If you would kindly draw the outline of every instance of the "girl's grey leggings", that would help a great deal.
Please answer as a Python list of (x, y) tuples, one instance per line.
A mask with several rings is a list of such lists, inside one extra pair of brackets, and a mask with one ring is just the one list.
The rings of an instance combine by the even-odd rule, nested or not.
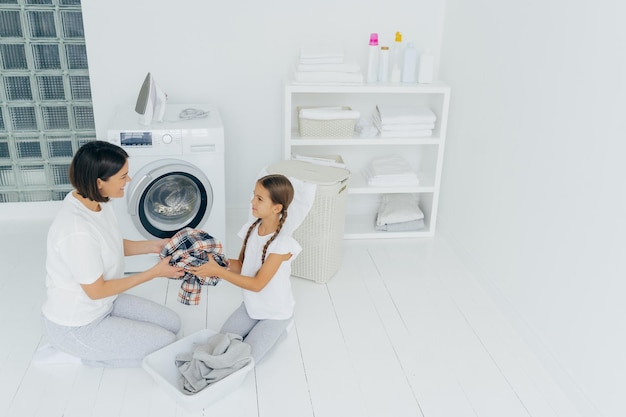
[(120, 294), (115, 300), (111, 309), (108, 313), (99, 319), (84, 326), (76, 327), (61, 326), (43, 317), (44, 332), (53, 346), (62, 351), (81, 358), (83, 363), (93, 366), (118, 367), (140, 367), (142, 361), (145, 356), (175, 341), (181, 325), (180, 319), (177, 313), (162, 305), (140, 297), (128, 294)]
[(276, 343), (284, 333), (292, 318), (281, 320), (260, 320), (251, 318), (248, 314), (243, 302), (231, 315), (222, 326), (221, 333), (233, 333), (243, 337), (243, 341), (252, 346), (252, 355), (256, 365), (260, 362), (265, 355)]

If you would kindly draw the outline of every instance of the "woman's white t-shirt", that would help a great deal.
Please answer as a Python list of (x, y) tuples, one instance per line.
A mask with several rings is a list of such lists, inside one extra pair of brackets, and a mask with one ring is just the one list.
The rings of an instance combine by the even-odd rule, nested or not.
[(43, 315), (51, 321), (60, 325), (74, 327), (85, 325), (103, 316), (110, 308), (116, 296), (95, 300), (90, 299), (82, 288), (80, 284), (92, 284), (102, 275), (105, 280), (123, 277), (124, 264), (123, 239), (120, 232), (113, 208), (110, 203), (100, 203), (101, 211), (95, 212), (88, 209), (70, 192), (65, 198), (59, 211), (48, 232), (47, 243), (46, 275), (47, 297), (42, 308)]
[[(264, 288), (258, 292), (243, 290), (243, 300), (249, 316), (254, 319), (268, 319), (281, 320), (292, 317), (295, 303), (292, 292), (290, 279), (292, 262), (303, 249), (294, 238), (287, 234), (283, 235), (279, 233), (275, 240), (268, 247), (266, 258), (272, 253), (281, 254), (292, 253), (291, 259), (282, 262), (276, 273)], [(262, 265), (261, 259), (264, 245), (271, 238), (272, 234), (262, 236), (258, 235), (258, 224), (251, 233), (246, 246), (244, 262), (242, 266), (241, 274), (247, 276), (255, 276)], [(250, 225), (249, 223), (242, 227), (239, 233), (240, 237), (244, 238)]]

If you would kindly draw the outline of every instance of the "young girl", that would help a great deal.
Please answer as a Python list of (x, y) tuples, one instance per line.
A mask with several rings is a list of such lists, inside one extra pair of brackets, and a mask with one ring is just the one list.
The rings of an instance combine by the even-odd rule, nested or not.
[(257, 364), (275, 343), (285, 330), (293, 315), (294, 301), (290, 285), (291, 263), (300, 252), (301, 248), (297, 241), (288, 234), (280, 233), (287, 216), (287, 210), (294, 197), (294, 189), (291, 183), (285, 176), (273, 174), (262, 177), (257, 182), (254, 189), (254, 195), (251, 201), (252, 213), (256, 220), (243, 226), (238, 235), (244, 239), (238, 259), (229, 259), (229, 269), (225, 269), (211, 259), (203, 265), (189, 270), (197, 276), (216, 276), (243, 289), (243, 303), (227, 320), (221, 329), (221, 333), (233, 333), (243, 336), (245, 342), (251, 345), (253, 358)]

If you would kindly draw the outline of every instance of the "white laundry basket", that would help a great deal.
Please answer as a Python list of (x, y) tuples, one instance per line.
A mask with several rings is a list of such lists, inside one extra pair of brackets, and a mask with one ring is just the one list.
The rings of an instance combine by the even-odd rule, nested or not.
[(290, 160), (277, 163), (267, 168), (268, 173), (280, 174), (306, 182), (316, 184), (316, 193), (312, 208), (302, 223), (294, 232), (293, 236), (299, 242), (303, 249), (300, 255), (292, 262), (292, 275), (314, 281), (318, 283), (325, 283), (335, 274), (341, 265), (343, 254), (343, 239), (345, 224), (347, 192), (347, 182), (350, 174), (349, 170), (336, 167), (320, 165), (303, 161)]
[(203, 329), (182, 338), (148, 355), (143, 359), (142, 366), (145, 371), (152, 376), (156, 383), (173, 399), (188, 410), (198, 411), (222, 399), (237, 389), (243, 382), (249, 372), (253, 369), (255, 365), (253, 359), (249, 364), (218, 381), (213, 383), (195, 394), (186, 394), (179, 388), (180, 372), (175, 362), (176, 356), (180, 353), (192, 352), (195, 345), (206, 344), (209, 338), (217, 333), (210, 329)]

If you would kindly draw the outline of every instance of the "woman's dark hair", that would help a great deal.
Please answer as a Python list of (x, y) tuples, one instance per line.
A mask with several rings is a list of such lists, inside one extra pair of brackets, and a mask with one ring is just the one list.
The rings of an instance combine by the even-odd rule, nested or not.
[[(286, 176), (279, 174), (270, 174), (259, 179), (257, 183), (263, 186), (269, 193), (272, 203), (282, 205), (279, 222), (277, 229), (271, 238), (265, 244), (262, 255), (262, 263), (264, 263), (268, 247), (276, 238), (280, 232), (288, 215), (288, 208), (294, 197), (294, 189), (292, 184)], [(247, 242), (255, 226), (260, 223), (261, 219), (259, 218), (249, 227), (242, 246), (239, 257), (239, 261), (243, 264)]]
[(69, 170), (69, 179), (72, 185), (80, 195), (93, 201), (100, 202), (105, 202), (110, 201), (108, 197), (102, 196), (98, 188), (97, 180), (107, 181), (112, 176), (119, 172), (125, 164), (128, 156), (125, 150), (118, 146), (104, 141), (93, 141), (86, 143), (78, 149), (73, 158)]

